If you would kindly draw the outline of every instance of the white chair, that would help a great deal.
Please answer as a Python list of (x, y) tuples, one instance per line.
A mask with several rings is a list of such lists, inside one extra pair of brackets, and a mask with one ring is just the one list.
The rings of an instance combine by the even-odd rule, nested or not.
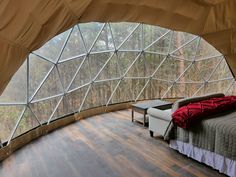
[(154, 108), (149, 108), (147, 111), (147, 112), (149, 116), (149, 126), (150, 136), (153, 137), (154, 133), (154, 132), (160, 134), (158, 135), (164, 136), (166, 130), (170, 122), (172, 117), (171, 116), (171, 109), (162, 110)]

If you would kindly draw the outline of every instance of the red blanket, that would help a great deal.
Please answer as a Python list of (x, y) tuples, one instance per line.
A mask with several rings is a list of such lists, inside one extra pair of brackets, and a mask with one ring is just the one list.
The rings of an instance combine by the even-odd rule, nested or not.
[(204, 100), (199, 102), (191, 103), (176, 110), (172, 115), (172, 122), (178, 126), (184, 128), (184, 129), (188, 129), (193, 125), (197, 123), (202, 119), (208, 116), (215, 114), (234, 108), (236, 108), (236, 96), (227, 96), (223, 97), (217, 98), (212, 98), (208, 100)]

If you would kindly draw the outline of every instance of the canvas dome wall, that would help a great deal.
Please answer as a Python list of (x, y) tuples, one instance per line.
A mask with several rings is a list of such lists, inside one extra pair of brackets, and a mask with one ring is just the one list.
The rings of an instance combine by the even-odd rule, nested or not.
[(173, 31), (156, 26), (133, 23), (85, 23), (77, 25), (65, 32), (55, 37), (38, 50), (31, 53), (25, 62), (14, 76), (0, 98), (0, 133), (2, 141), (7, 141), (29, 130), (46, 122), (49, 124), (51, 121), (72, 113), (85, 110), (91, 108), (130, 101), (161, 98), (179, 98), (205, 94), (215, 92), (223, 92), (227, 94), (233, 94), (235, 90), (235, 81), (222, 54), (217, 51), (200, 37), (186, 33)]

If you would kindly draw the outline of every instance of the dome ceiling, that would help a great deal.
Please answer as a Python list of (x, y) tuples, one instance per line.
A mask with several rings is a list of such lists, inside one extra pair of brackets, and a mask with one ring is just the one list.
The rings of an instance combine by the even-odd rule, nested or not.
[(211, 44), (224, 55), (233, 73), (236, 73), (236, 64), (235, 55), (236, 51), (235, 24), (235, 12), (236, 2), (233, 0), (178, 0), (165, 0), (167, 1), (155, 0), (102, 0), (33, 0), (3, 0), (0, 4), (0, 43), (1, 47), (0, 60), (0, 90), (2, 92), (13, 75), (23, 63), (30, 52), (37, 49), (54, 36), (70, 28), (80, 22), (89, 22), (93, 21), (106, 22), (118, 22), (122, 21), (133, 22), (140, 22), (148, 24), (158, 25), (164, 27), (175, 30), (183, 31), (199, 35)]

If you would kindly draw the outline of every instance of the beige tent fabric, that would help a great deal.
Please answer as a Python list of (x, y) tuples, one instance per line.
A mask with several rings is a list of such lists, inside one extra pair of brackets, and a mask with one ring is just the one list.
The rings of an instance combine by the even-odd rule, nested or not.
[(56, 35), (68, 29), (77, 23), (82, 22), (100, 21), (101, 22), (117, 22), (121, 21), (138, 22), (157, 25), (168, 28), (192, 33), (200, 35), (225, 55), (228, 63), (233, 73), (236, 74), (236, 37), (235, 33), (236, 27), (236, 15), (234, 14), (236, 9), (236, 0), (143, 0), (1, 0), (0, 3), (0, 93), (2, 92), (12, 76), (22, 64), (29, 53), (43, 45), (47, 41)]

